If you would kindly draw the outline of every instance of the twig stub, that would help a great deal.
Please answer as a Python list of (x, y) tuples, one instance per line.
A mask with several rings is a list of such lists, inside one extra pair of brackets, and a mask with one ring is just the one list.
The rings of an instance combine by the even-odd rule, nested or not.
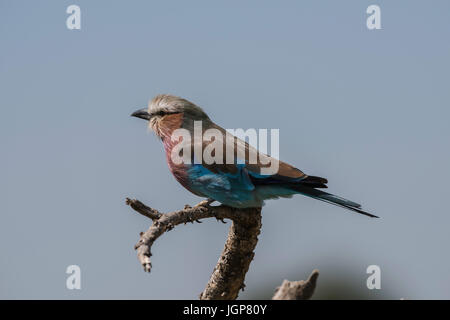
[(307, 280), (293, 281), (284, 280), (280, 287), (278, 287), (272, 299), (275, 300), (307, 300), (311, 298), (314, 292), (319, 274), (319, 270), (315, 269), (308, 278)]

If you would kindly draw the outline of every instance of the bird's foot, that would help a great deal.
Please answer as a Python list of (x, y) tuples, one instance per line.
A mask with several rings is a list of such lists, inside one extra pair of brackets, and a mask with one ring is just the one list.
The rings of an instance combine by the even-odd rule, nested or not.
[(194, 206), (197, 207), (206, 207), (211, 206), (209, 205), (215, 201), (214, 199), (207, 199), (205, 200), (204, 200), (200, 202), (196, 205)]

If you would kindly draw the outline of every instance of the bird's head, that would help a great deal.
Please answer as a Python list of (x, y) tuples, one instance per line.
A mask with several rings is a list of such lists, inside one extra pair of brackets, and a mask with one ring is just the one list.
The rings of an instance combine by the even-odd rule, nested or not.
[(149, 128), (153, 130), (158, 136), (163, 136), (168, 130), (166, 129), (175, 129), (182, 126), (187, 123), (195, 121), (209, 121), (209, 118), (203, 110), (192, 102), (176, 96), (164, 94), (156, 95), (149, 103), (147, 108), (139, 109), (130, 115), (136, 117), (149, 121)]

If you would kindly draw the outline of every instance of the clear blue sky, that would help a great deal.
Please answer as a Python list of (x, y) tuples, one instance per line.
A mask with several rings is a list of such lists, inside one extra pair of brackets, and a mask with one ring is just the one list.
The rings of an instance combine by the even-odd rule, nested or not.
[[(448, 252), (450, 217), (448, 199), (450, 175), (450, 88), (450, 2), (444, 1), (195, 1), (0, 1), (0, 136), (2, 148), (0, 190), (0, 298), (65, 298), (196, 298), (205, 285), (223, 247), (229, 226), (214, 221), (180, 227), (164, 236), (154, 245), (152, 274), (143, 273), (133, 249), (139, 233), (147, 228), (150, 222), (130, 210), (124, 203), (125, 197), (135, 197), (162, 211), (174, 210), (201, 200), (183, 189), (168, 171), (160, 141), (147, 131), (144, 123), (128, 115), (159, 93), (173, 93), (201, 105), (216, 122), (226, 128), (280, 128), (280, 158), (310, 174), (328, 177), (330, 191), (359, 202), (383, 219), (373, 220), (303, 197), (269, 202), (264, 209), (262, 232), (241, 298), (257, 296), (263, 288), (275, 288), (285, 277), (293, 280), (306, 277), (313, 268), (321, 269), (319, 288), (342, 274), (356, 287), (365, 291), (366, 267), (375, 263), (382, 268), (382, 292), (368, 291), (368, 297), (415, 298), (450, 298), (450, 259)], [(82, 271), (82, 290), (68, 291), (65, 286), (67, 265), (78, 264)], [(366, 7), (375, 3), (381, 6), (382, 30), (369, 31), (366, 27)], [(66, 7), (72, 3), (81, 6), (81, 31), (66, 29)]]

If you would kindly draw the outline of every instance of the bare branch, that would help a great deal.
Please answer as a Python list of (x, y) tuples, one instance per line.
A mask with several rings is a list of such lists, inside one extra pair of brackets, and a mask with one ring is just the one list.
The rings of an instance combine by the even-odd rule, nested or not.
[[(140, 240), (135, 246), (138, 258), (146, 272), (150, 272), (152, 267), (150, 259), (152, 245), (163, 233), (169, 231), (179, 224), (194, 223), (206, 218), (215, 218), (223, 223), (226, 218), (233, 221), (229, 231), (227, 241), (217, 264), (214, 269), (206, 287), (199, 297), (203, 300), (223, 300), (236, 299), (240, 290), (245, 288), (244, 279), (254, 255), (254, 250), (256, 246), (261, 227), (261, 208), (238, 209), (225, 206), (210, 206), (211, 200), (205, 200), (193, 207), (186, 205), (184, 209), (165, 214), (147, 206), (138, 200), (126, 198), (126, 204), (142, 215), (152, 219), (153, 224), (147, 231), (140, 234)], [(314, 292), (319, 272), (315, 269), (306, 281), (292, 281), (284, 280), (281, 286), (277, 288), (272, 300), (306, 300), (311, 298)]]
[(292, 281), (284, 280), (281, 286), (277, 288), (272, 300), (307, 300), (311, 298), (314, 292), (319, 274), (319, 270), (315, 269), (306, 281), (302, 280), (298, 281)]
[(126, 198), (126, 203), (139, 213), (153, 220), (152, 226), (145, 232), (141, 233), (139, 242), (135, 246), (139, 260), (145, 271), (151, 272), (151, 248), (154, 242), (165, 232), (173, 229), (176, 225), (197, 222), (202, 219), (209, 218), (215, 218), (220, 221), (227, 219), (233, 220), (224, 249), (205, 289), (200, 295), (200, 299), (236, 299), (240, 289), (244, 289), (244, 279), (254, 255), (253, 251), (256, 245), (261, 226), (261, 208), (238, 209), (225, 206), (210, 206), (211, 201), (205, 200), (193, 207), (186, 206), (185, 209), (165, 214), (146, 206), (139, 201)]
[(141, 202), (139, 200), (126, 198), (126, 204), (130, 206), (136, 211), (141, 214), (153, 220), (157, 220), (158, 219), (163, 215), (156, 210), (149, 207), (145, 205)]

